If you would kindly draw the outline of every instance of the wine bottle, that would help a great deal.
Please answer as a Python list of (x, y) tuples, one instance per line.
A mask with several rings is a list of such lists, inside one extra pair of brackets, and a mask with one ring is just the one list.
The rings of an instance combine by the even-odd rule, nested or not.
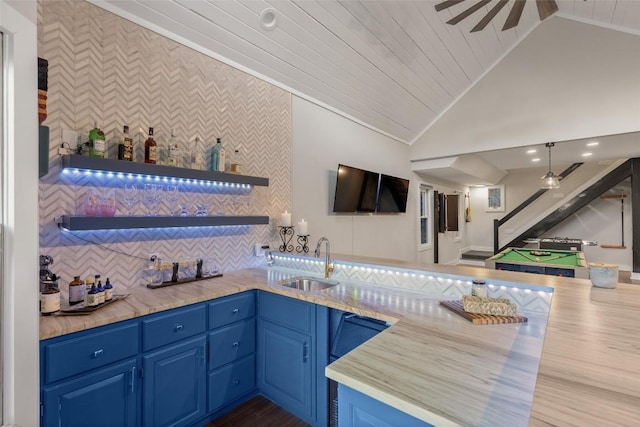
[(157, 144), (154, 138), (154, 132), (153, 127), (149, 127), (149, 135), (145, 142), (145, 163), (156, 164), (157, 162)]

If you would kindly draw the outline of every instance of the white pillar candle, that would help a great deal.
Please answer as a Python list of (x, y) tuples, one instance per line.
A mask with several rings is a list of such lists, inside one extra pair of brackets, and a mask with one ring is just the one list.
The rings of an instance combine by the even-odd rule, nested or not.
[(287, 211), (285, 211), (285, 212), (281, 214), (281, 226), (286, 227), (292, 226), (291, 225), (291, 213), (290, 213)]
[(299, 222), (298, 223), (298, 235), (303, 236), (309, 235), (308, 234), (308, 223), (303, 219)]

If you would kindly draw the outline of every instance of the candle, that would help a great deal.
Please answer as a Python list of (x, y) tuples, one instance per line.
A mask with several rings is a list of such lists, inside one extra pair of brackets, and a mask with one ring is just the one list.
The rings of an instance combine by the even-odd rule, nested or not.
[(281, 226), (283, 227), (287, 227), (291, 226), (291, 213), (290, 213), (287, 211), (285, 211), (285, 212), (281, 214)]
[(300, 236), (304, 236), (308, 235), (308, 223), (303, 219), (299, 222), (298, 223), (298, 235)]

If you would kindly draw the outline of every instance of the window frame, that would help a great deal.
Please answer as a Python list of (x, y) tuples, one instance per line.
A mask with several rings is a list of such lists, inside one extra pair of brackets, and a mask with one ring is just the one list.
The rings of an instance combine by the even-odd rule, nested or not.
[[(417, 216), (418, 220), (417, 235), (418, 251), (425, 251), (433, 249), (433, 232), (432, 228), (433, 220), (433, 208), (432, 203), (433, 191), (433, 187), (426, 184), (420, 183), (418, 190)], [(427, 243), (422, 243), (422, 219), (426, 219)], [(424, 210), (425, 215), (422, 214)]]

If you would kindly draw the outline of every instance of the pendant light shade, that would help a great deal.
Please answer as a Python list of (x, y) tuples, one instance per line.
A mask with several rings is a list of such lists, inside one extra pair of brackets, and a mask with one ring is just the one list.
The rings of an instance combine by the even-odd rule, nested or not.
[(546, 143), (545, 145), (549, 150), (549, 157), (548, 161), (549, 169), (546, 175), (540, 178), (541, 180), (541, 189), (556, 189), (560, 188), (560, 181), (562, 177), (555, 175), (551, 170), (551, 148), (556, 144), (552, 143)]

